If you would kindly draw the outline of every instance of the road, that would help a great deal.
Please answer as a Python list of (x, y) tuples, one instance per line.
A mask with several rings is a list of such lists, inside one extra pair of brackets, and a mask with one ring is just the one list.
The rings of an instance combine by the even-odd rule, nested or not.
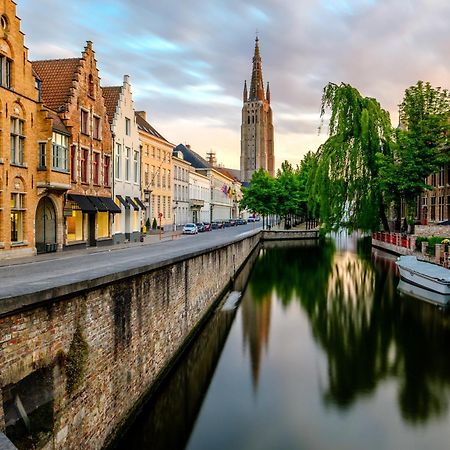
[(94, 280), (101, 277), (144, 267), (149, 265), (160, 264), (175, 258), (191, 253), (205, 250), (212, 247), (230, 242), (239, 237), (252, 234), (261, 229), (260, 223), (255, 223), (206, 232), (195, 235), (181, 236), (172, 241), (165, 241), (117, 249), (113, 247), (105, 247), (104, 251), (96, 251), (95, 253), (81, 252), (71, 255), (70, 252), (55, 253), (52, 259), (46, 259), (32, 258), (31, 261), (18, 264), (13, 261), (8, 265), (0, 267), (0, 301), (25, 296), (55, 288), (86, 282), (86, 288), (90, 280)]

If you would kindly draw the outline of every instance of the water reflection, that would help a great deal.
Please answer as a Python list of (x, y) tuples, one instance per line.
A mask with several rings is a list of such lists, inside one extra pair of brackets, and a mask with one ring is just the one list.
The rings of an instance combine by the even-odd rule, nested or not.
[[(400, 298), (396, 291), (397, 279), (394, 259), (377, 254), (371, 259), (370, 241), (350, 239), (348, 241), (357, 252), (345, 251), (342, 238), (339, 243), (341, 251), (336, 253), (335, 243), (331, 241), (319, 247), (285, 247), (262, 251), (249, 286), (253, 303), (243, 305), (244, 337), (251, 335), (254, 340), (260, 335), (260, 342), (252, 342), (252, 347), (259, 349), (267, 345), (267, 330), (255, 318), (264, 317), (270, 309), (270, 295), (273, 289), (284, 307), (295, 301), (299, 302), (308, 316), (314, 338), (326, 354), (328, 366), (327, 384), (322, 393), (324, 403), (343, 409), (351, 408), (360, 397), (372, 395), (381, 381), (395, 378), (398, 386), (398, 405), (404, 420), (412, 424), (424, 423), (437, 417), (447, 414), (450, 383), (450, 359), (447, 355), (447, 347), (450, 340), (449, 316), (439, 311), (435, 307), (411, 298)], [(255, 357), (251, 351), (252, 367), (259, 366), (260, 352)], [(250, 334), (248, 323), (260, 331)]]
[[(398, 294), (395, 259), (371, 250), (370, 241), (341, 235), (318, 246), (305, 243), (270, 244), (260, 250), (235, 320), (234, 312), (216, 314), (179, 367), (166, 387), (140, 417), (137, 423), (123, 440), (120, 448), (214, 450), (242, 449), (249, 450), (290, 449), (374, 449), (447, 448), (450, 437), (450, 358), (446, 355), (450, 338), (450, 316), (430, 305)], [(248, 266), (241, 277), (238, 290), (242, 290), (250, 270)]]

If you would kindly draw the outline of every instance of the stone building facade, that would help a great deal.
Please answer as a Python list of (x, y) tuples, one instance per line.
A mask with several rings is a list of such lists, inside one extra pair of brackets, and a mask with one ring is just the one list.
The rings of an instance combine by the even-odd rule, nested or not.
[(112, 178), (111, 174), (112, 158), (112, 137), (102, 91), (92, 42), (88, 41), (81, 58), (59, 59), (33, 62), (33, 69), (41, 80), (42, 98), (45, 105), (57, 113), (70, 135), (66, 146), (62, 145), (61, 164), (60, 170), (70, 174), (71, 189), (66, 196), (64, 209), (65, 225), (65, 248), (73, 248), (111, 244), (112, 240), (111, 226), (113, 214), (120, 213), (120, 208), (112, 201), (111, 194)]
[(122, 86), (108, 87), (102, 88), (112, 133), (113, 141), (113, 192), (115, 201), (121, 210), (121, 214), (114, 215), (113, 238), (115, 243), (130, 242), (138, 242), (140, 238), (140, 230), (146, 209), (141, 199), (141, 148), (129, 76), (125, 74)]
[(36, 252), (36, 248), (41, 251), (53, 251), (62, 246), (63, 240), (63, 197), (70, 185), (68, 172), (53, 170), (52, 163), (53, 144), (52, 135), (59, 129), (62, 133), (67, 132), (54, 114), (43, 106), (41, 99), (41, 81), (34, 71), (28, 57), (28, 50), (24, 44), (24, 36), (20, 29), (20, 20), (16, 15), (16, 6), (13, 1), (5, 0), (0, 3), (0, 243), (0, 259), (32, 255)]
[(177, 228), (181, 227), (185, 224), (192, 221), (192, 215), (190, 212), (190, 193), (189, 189), (190, 181), (190, 174), (193, 170), (191, 164), (184, 160), (182, 153), (174, 150), (173, 155), (173, 170), (174, 174), (173, 187), (173, 198), (174, 218), (174, 222)]
[(244, 84), (242, 116), (241, 137), (240, 180), (244, 182), (249, 182), (254, 172), (262, 168), (266, 170), (271, 176), (275, 176), (274, 135), (270, 88), (268, 83), (265, 93), (262, 70), (262, 60), (260, 54), (259, 43), (259, 39), (256, 37), (255, 50), (253, 61), (253, 68), (250, 89), (248, 93), (247, 83)]
[(142, 175), (142, 197), (145, 201), (147, 208), (144, 220), (152, 226), (153, 220), (156, 219), (157, 225), (167, 230), (173, 227), (173, 166), (172, 155), (173, 145), (162, 136), (147, 120), (147, 114), (141, 111), (136, 113), (136, 117), (142, 149), (142, 165), (141, 169)]

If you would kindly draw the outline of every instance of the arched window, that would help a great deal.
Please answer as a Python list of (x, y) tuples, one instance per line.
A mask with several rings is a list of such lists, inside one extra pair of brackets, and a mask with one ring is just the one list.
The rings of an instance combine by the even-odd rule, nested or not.
[(25, 208), (25, 195), (22, 180), (19, 178), (15, 178), (11, 195), (11, 209), (10, 213), (11, 223), (11, 243), (20, 243), (24, 241), (24, 218), (26, 209)]

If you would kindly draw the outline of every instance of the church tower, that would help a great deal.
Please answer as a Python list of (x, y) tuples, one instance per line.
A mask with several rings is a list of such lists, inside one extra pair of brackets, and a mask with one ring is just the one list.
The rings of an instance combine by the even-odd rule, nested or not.
[(274, 137), (272, 115), (272, 110), (270, 104), (270, 91), (269, 82), (265, 93), (262, 70), (262, 63), (259, 46), (259, 40), (257, 36), (255, 43), (255, 51), (253, 59), (253, 68), (250, 89), (248, 92), (247, 82), (244, 83), (242, 116), (241, 135), (241, 157), (240, 161), (241, 181), (248, 182), (251, 178), (253, 173), (260, 168), (264, 168), (271, 176), (275, 175), (274, 167), (275, 163), (274, 156)]

